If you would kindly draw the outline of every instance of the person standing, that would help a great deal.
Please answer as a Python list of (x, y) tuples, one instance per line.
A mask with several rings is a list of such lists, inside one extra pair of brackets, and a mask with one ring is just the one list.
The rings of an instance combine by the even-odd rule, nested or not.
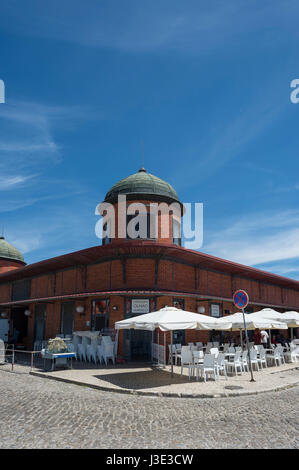
[(254, 341), (255, 345), (260, 345), (261, 343), (261, 333), (259, 329), (255, 329), (254, 336)]
[(261, 343), (265, 349), (266, 349), (268, 345), (269, 335), (267, 332), (268, 331), (262, 330), (261, 333)]

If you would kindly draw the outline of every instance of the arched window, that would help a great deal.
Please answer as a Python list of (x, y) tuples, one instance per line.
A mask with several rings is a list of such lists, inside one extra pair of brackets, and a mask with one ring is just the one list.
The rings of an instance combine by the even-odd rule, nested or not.
[(173, 215), (172, 220), (172, 231), (173, 243), (177, 245), (181, 246), (181, 221), (177, 220)]

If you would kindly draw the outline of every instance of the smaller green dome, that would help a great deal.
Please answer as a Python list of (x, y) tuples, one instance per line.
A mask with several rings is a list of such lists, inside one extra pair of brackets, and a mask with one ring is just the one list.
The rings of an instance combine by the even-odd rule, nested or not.
[(7, 259), (17, 261), (24, 263), (24, 259), (20, 251), (18, 250), (6, 241), (4, 237), (0, 237), (0, 259)]

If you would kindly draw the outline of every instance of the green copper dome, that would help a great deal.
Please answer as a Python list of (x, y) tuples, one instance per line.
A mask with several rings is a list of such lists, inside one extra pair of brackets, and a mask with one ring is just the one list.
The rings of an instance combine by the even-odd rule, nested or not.
[(123, 194), (127, 196), (127, 198), (132, 200), (137, 199), (143, 199), (164, 200), (170, 202), (180, 202), (177, 194), (173, 187), (163, 180), (149, 173), (142, 167), (138, 172), (127, 177), (115, 184), (107, 193), (105, 199), (106, 202), (113, 202), (117, 201), (118, 195)]
[(5, 237), (0, 237), (0, 259), (7, 259), (17, 261), (24, 263), (24, 259), (20, 251), (18, 250), (10, 244), (3, 238)]

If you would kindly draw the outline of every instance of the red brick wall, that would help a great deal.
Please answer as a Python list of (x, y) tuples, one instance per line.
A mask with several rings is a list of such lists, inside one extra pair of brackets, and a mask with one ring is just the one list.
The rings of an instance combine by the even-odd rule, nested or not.
[(87, 271), (87, 292), (91, 292), (101, 290), (110, 290), (110, 262), (104, 262), (104, 263), (88, 266)]
[(154, 288), (155, 284), (155, 260), (151, 259), (141, 259), (135, 258), (133, 259), (128, 259), (126, 263), (127, 288)]
[(6, 272), (8, 272), (12, 270), (18, 269), (24, 266), (24, 265), (19, 263), (19, 262), (11, 260), (4, 260), (0, 259), (0, 274)]

